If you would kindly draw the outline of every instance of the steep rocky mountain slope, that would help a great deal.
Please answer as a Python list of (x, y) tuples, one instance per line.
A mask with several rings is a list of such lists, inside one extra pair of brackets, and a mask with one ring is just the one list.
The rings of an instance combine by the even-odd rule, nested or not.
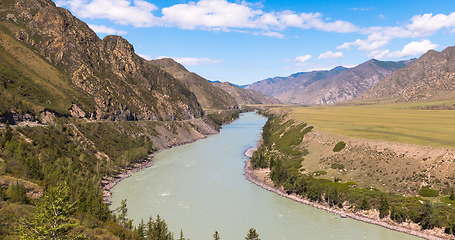
[(204, 108), (215, 109), (233, 108), (241, 104), (269, 104), (278, 103), (280, 102), (272, 97), (265, 96), (261, 93), (246, 89), (240, 87), (230, 83), (213, 82), (209, 81), (198, 75), (189, 71), (183, 66), (170, 58), (165, 58), (163, 59), (154, 60), (147, 62), (150, 64), (159, 67), (169, 73), (175, 78), (179, 80), (195, 94), (198, 100)]
[(297, 73), (287, 77), (280, 77), (268, 79), (247, 86), (247, 88), (258, 91), (266, 95), (273, 96), (282, 102), (298, 104), (333, 104), (345, 101), (350, 100), (362, 94), (394, 71), (407, 65), (409, 61), (397, 62), (386, 62), (373, 59), (352, 68), (339, 67), (329, 70)]
[(84, 23), (76, 18), (67, 10), (56, 7), (54, 3), (48, 0), (9, 0), (0, 2), (0, 92), (2, 100), (0, 104), (1, 115), (9, 114), (28, 113), (31, 118), (46, 110), (59, 114), (98, 119), (127, 120), (154, 120), (189, 119), (202, 116), (202, 109), (193, 93), (171, 75), (157, 67), (150, 64), (135, 54), (133, 46), (124, 39), (116, 36), (107, 36), (102, 40)]
[(189, 71), (183, 66), (170, 58), (161, 59), (148, 61), (148, 65), (156, 66), (167, 72), (180, 81), (189, 89), (195, 94), (200, 104), (205, 108), (217, 109), (234, 108), (237, 104), (234, 98), (224, 91), (223, 90), (211, 85), (207, 80), (196, 74)]
[(228, 82), (212, 82), (211, 84), (223, 90), (231, 95), (235, 100), (238, 104), (278, 104), (281, 102), (280, 101), (273, 97), (263, 95), (263, 94), (253, 90), (249, 89), (242, 88)]
[(408, 66), (393, 73), (393, 74), (381, 81), (363, 96), (363, 98), (382, 99), (393, 99), (397, 101), (409, 101), (426, 100), (434, 98), (445, 98), (449, 96), (455, 96), (455, 47), (449, 47), (441, 52), (431, 50)]

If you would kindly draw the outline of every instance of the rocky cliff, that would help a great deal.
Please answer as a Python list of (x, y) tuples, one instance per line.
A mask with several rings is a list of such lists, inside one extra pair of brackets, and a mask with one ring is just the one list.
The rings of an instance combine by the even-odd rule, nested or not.
[(274, 97), (285, 103), (304, 104), (333, 104), (350, 100), (362, 94), (394, 71), (405, 66), (409, 62), (386, 62), (373, 59), (352, 68), (339, 67), (329, 70), (297, 73), (286, 77), (280, 77), (268, 79), (247, 86), (247, 88), (258, 91), (266, 95)]
[(84, 23), (76, 18), (67, 10), (56, 7), (54, 3), (48, 0), (10, 0), (0, 2), (0, 41), (2, 50), (0, 54), (0, 92), (5, 101), (0, 106), (2, 112), (29, 112), (33, 114), (48, 110), (77, 117), (118, 120), (156, 120), (189, 119), (203, 116), (203, 112), (194, 94), (168, 73), (153, 65), (135, 54), (133, 46), (124, 39), (117, 36), (107, 36), (102, 40)]
[(393, 74), (381, 81), (363, 96), (363, 98), (376, 99), (393, 99), (396, 101), (411, 101), (426, 100), (436, 98), (446, 98), (451, 96), (455, 96), (455, 47), (449, 47), (441, 52), (430, 50), (420, 58), (408, 66), (393, 73)]

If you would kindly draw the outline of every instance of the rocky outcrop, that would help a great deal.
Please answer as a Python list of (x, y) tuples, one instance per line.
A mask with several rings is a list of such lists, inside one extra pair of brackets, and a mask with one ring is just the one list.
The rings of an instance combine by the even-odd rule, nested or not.
[(405, 68), (398, 70), (388, 77), (381, 81), (363, 96), (363, 98), (372, 99), (393, 99), (396, 101), (411, 101), (426, 100), (434, 98), (446, 98), (455, 95), (455, 47), (449, 47), (441, 52), (430, 50), (420, 58)]
[[(58, 87), (58, 85), (70, 85), (71, 89), (66, 90), (72, 93), (73, 97), (69, 102), (77, 103), (79, 110), (75, 111), (72, 104), (68, 103), (67, 108), (72, 115), (79, 117), (91, 117), (95, 119), (126, 120), (161, 120), (188, 119), (201, 117), (203, 112), (194, 94), (169, 74), (159, 68), (148, 63), (143, 59), (135, 54), (133, 46), (124, 39), (117, 36), (107, 36), (102, 40), (84, 23), (75, 17), (67, 10), (56, 7), (54, 3), (49, 0), (11, 0), (1, 4), (0, 18), (3, 32), (14, 37), (18, 41), (24, 44), (61, 72), (54, 82), (42, 83)], [(45, 98), (49, 96), (22, 97), (26, 101), (33, 101), (37, 98)], [(14, 63), (19, 70), (22, 63)], [(46, 95), (37, 90), (38, 94)]]
[(268, 96), (272, 96), (284, 103), (303, 104), (313, 105), (316, 104), (333, 104), (351, 100), (362, 94), (394, 71), (407, 65), (409, 61), (397, 62), (386, 62), (373, 59), (352, 68), (339, 67), (326, 71), (317, 71), (297, 73), (286, 77), (280, 77), (268, 79), (251, 84), (246, 88), (258, 91)]

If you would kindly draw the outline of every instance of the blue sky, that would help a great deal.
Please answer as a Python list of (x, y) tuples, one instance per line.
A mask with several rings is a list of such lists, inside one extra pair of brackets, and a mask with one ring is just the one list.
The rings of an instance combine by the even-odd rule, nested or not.
[(146, 58), (172, 57), (191, 70), (211, 80), (228, 81), (239, 84), (245, 84), (275, 76), (285, 76), (297, 72), (332, 68), (339, 65), (350, 67), (373, 58), (384, 60), (398, 60), (418, 57), (429, 49), (443, 50), (447, 46), (455, 45), (455, 0), (385, 0), (381, 1), (359, 0), (263, 0), (259, 1), (225, 0), (57, 0), (57, 5), (69, 9), (72, 13), (86, 22), (102, 38), (108, 34), (121, 35), (133, 44), (137, 53)]

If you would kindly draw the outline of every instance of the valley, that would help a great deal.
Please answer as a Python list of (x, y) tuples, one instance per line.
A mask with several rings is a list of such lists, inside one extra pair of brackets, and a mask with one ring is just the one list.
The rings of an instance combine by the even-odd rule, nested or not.
[[(216, 0), (184, 1), (162, 8), (166, 1), (138, 0), (105, 1), (93, 0), (0, 0), (0, 240), (51, 240), (134, 240), (243, 239), (249, 240), (330, 239), (410, 239), (453, 240), (455, 236), (455, 49), (444, 35), (444, 44), (438, 45), (426, 39), (412, 41), (400, 51), (381, 49), (396, 37), (427, 37), (437, 29), (416, 30), (415, 22), (423, 16), (425, 22), (437, 17), (442, 22), (455, 14), (424, 15), (411, 18), (414, 25), (390, 28), (360, 28), (340, 20), (332, 21), (318, 12), (297, 14), (290, 10), (266, 13), (262, 5), (243, 1)], [(325, 41), (315, 44), (304, 43), (318, 38), (284, 36), (287, 27), (341, 34), (368, 34), (368, 39), (336, 44), (336, 50), (290, 57), (279, 51), (288, 47), (285, 43), (298, 42), (290, 52), (320, 51)], [(344, 57), (357, 64), (339, 65)], [(237, 23), (234, 13), (243, 13), (244, 19)], [(109, 23), (122, 30), (100, 25)], [(266, 78), (268, 74), (288, 76)], [(185, 53), (201, 57), (184, 57)], [(452, 28), (442, 34), (453, 34)], [(267, 51), (267, 57), (256, 54)], [(455, 27), (452, 22), (443, 28)], [(232, 26), (217, 26), (225, 22)], [(233, 39), (227, 34), (239, 34)], [(261, 76), (257, 82), (251, 76)], [(203, 25), (190, 25), (200, 21)], [(222, 20), (220, 13), (229, 20)]]

